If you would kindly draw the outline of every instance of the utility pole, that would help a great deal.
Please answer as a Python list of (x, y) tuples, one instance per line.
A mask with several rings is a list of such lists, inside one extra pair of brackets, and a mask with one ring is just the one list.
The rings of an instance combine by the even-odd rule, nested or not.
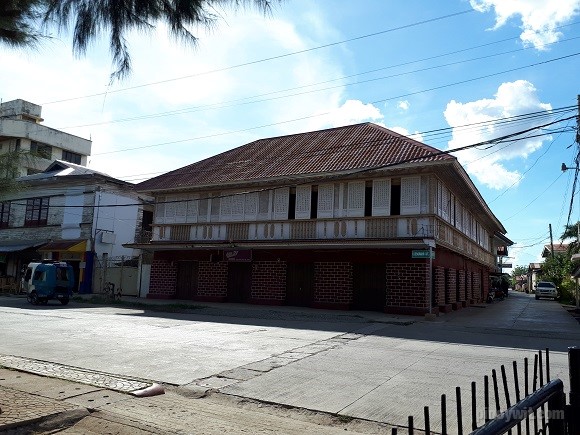
[(554, 247), (553, 242), (552, 227), (550, 223), (549, 225), (550, 242), (551, 248), (551, 255), (552, 261), (554, 258)]

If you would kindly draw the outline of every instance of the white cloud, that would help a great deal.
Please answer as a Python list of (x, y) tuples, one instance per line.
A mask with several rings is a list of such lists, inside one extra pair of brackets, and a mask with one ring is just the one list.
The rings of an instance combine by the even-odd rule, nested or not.
[[(482, 128), (470, 127), (465, 129), (459, 126), (487, 121), (492, 121), (532, 112), (552, 110), (550, 105), (539, 101), (535, 87), (530, 82), (522, 80), (500, 84), (494, 99), (483, 99), (466, 103), (460, 103), (453, 100), (449, 102), (444, 113), (446, 120), (450, 126), (454, 126), (453, 130), (452, 139), (449, 143), (448, 150), (484, 141), (536, 126), (533, 120), (521, 122), (516, 125), (501, 125), (494, 123), (489, 124)], [(543, 141), (550, 140), (549, 136), (518, 141), (505, 146), (499, 145), (489, 149), (479, 149), (473, 148), (456, 153), (457, 158), (465, 166), (467, 171), (474, 176), (482, 183), (490, 188), (501, 189), (519, 183), (521, 176), (520, 171), (507, 169), (504, 165), (507, 161), (518, 158), (525, 158), (542, 146)]]
[(359, 100), (348, 100), (335, 110), (330, 113), (327, 118), (331, 126), (336, 127), (370, 121), (381, 121), (384, 117), (378, 108), (371, 104), (365, 104)]
[(405, 100), (398, 102), (398, 107), (403, 110), (406, 111), (410, 108), (410, 104), (409, 101)]
[(569, 21), (580, 12), (580, 0), (483, 0), (470, 0), (470, 4), (476, 11), (487, 12), (494, 8), (496, 16), (496, 23), (494, 29), (501, 27), (511, 18), (519, 15), (522, 23), (521, 27), (522, 31), (520, 37), (524, 44), (532, 45), (539, 50), (545, 49), (546, 44), (557, 42), (563, 34), (556, 29), (561, 25)]

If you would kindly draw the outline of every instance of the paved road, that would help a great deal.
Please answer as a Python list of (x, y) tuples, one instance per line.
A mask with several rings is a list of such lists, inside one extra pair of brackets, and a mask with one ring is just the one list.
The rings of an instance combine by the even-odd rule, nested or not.
[(478, 380), (500, 365), (531, 358), (536, 350), (550, 347), (551, 375), (567, 381), (567, 346), (580, 345), (580, 326), (557, 302), (534, 299), (531, 295), (513, 293), (506, 301), (462, 310), (430, 322), (417, 318), (395, 317), (379, 314), (325, 312), (284, 308), (238, 306), (233, 312), (230, 306), (216, 306), (186, 314), (171, 314), (114, 307), (103, 307), (74, 303), (69, 306), (31, 307), (22, 299), (0, 298), (0, 354), (22, 356), (133, 377), (180, 385), (184, 388), (217, 388), (226, 393), (278, 403), (391, 423), (404, 422), (410, 413), (421, 415), (424, 405), (438, 405), (442, 392), (454, 398), (455, 386), (461, 386), (466, 395), (472, 380)]

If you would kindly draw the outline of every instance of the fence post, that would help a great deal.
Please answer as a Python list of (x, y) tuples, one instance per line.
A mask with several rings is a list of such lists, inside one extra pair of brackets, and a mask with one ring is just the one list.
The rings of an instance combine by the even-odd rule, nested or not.
[(568, 348), (569, 377), (570, 383), (570, 387), (569, 400), (570, 404), (568, 408), (566, 417), (568, 424), (568, 434), (576, 434), (580, 433), (580, 347), (573, 346)]

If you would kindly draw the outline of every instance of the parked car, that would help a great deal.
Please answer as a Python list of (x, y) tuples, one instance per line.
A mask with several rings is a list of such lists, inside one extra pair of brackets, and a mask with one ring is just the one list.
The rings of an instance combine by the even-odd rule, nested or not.
[(545, 281), (541, 281), (536, 284), (535, 289), (535, 299), (537, 300), (541, 298), (541, 297), (546, 298), (553, 298), (554, 300), (558, 299), (559, 295), (558, 289), (556, 285), (552, 282)]
[(74, 274), (72, 266), (64, 262), (44, 262), (42, 263), (30, 263), (27, 267), (26, 271), (22, 279), (22, 287), (27, 293), (28, 300), (32, 305), (45, 304), (51, 299), (55, 299), (60, 301), (62, 305), (68, 304), (74, 287)]

